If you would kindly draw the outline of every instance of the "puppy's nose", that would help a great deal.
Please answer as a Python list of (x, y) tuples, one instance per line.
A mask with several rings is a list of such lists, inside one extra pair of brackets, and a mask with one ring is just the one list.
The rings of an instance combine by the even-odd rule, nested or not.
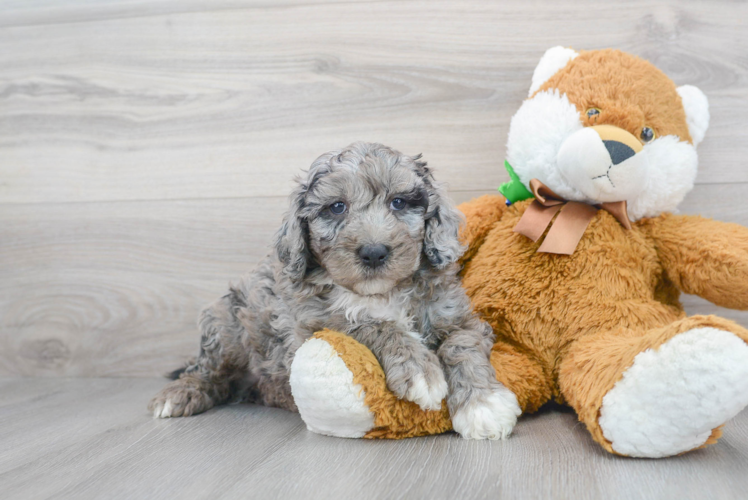
[(389, 254), (389, 250), (384, 244), (374, 244), (372, 245), (367, 245), (363, 246), (359, 249), (358, 253), (363, 264), (368, 267), (373, 268), (379, 267), (385, 263)]
[(631, 147), (621, 142), (609, 140), (604, 140), (603, 142), (610, 155), (612, 163), (616, 165), (634, 156), (636, 153)]

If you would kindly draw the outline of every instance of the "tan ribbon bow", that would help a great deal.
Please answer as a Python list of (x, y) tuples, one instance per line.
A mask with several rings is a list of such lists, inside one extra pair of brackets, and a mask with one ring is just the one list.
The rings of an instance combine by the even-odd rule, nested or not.
[(632, 229), (627, 212), (626, 201), (603, 203), (599, 205), (591, 205), (579, 202), (565, 200), (537, 179), (532, 179), (529, 184), (535, 199), (522, 216), (514, 231), (536, 241), (542, 236), (556, 213), (560, 212), (541, 245), (537, 251), (541, 253), (548, 253), (569, 255), (573, 254), (587, 227), (599, 209), (606, 210), (612, 215), (627, 229)]

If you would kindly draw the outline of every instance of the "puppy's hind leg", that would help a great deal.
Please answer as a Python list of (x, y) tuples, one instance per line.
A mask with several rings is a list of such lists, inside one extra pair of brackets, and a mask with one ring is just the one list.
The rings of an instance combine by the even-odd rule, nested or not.
[(185, 372), (180, 378), (170, 383), (165, 387), (150, 401), (148, 408), (153, 414), (154, 418), (162, 418), (188, 416), (206, 411), (214, 406), (217, 402), (219, 392), (206, 380), (198, 375)]
[(248, 359), (246, 349), (242, 347), (242, 336), (243, 328), (234, 314), (234, 304), (240, 299), (234, 291), (216, 302), (201, 313), (199, 324), (202, 332), (200, 353), (196, 361), (188, 366), (179, 376), (165, 387), (150, 401), (148, 408), (153, 414), (154, 418), (162, 418), (188, 416), (206, 411), (216, 405), (227, 402), (231, 396), (232, 382), (242, 377), (246, 372)]

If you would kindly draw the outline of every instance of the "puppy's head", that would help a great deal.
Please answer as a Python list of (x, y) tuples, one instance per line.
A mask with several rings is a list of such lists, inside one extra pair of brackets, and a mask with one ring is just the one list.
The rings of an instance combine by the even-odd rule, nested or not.
[(381, 144), (355, 143), (343, 150), (326, 153), (317, 159), (291, 195), (291, 207), (276, 238), (276, 251), (279, 259), (284, 265), (284, 273), (293, 281), (302, 281), (313, 269), (323, 270), (332, 282), (361, 295), (371, 295), (387, 293), (404, 279), (413, 275), (423, 262), (435, 269), (442, 269), (457, 260), (464, 250), (457, 237), (462, 215), (453, 208), (420, 156), (409, 157)]

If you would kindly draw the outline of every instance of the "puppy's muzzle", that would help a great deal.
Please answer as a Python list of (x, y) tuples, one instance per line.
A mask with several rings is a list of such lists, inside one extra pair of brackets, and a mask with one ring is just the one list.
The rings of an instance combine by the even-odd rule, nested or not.
[(390, 252), (388, 248), (383, 244), (372, 244), (370, 245), (365, 245), (360, 248), (358, 252), (361, 261), (364, 266), (375, 269), (385, 264)]

